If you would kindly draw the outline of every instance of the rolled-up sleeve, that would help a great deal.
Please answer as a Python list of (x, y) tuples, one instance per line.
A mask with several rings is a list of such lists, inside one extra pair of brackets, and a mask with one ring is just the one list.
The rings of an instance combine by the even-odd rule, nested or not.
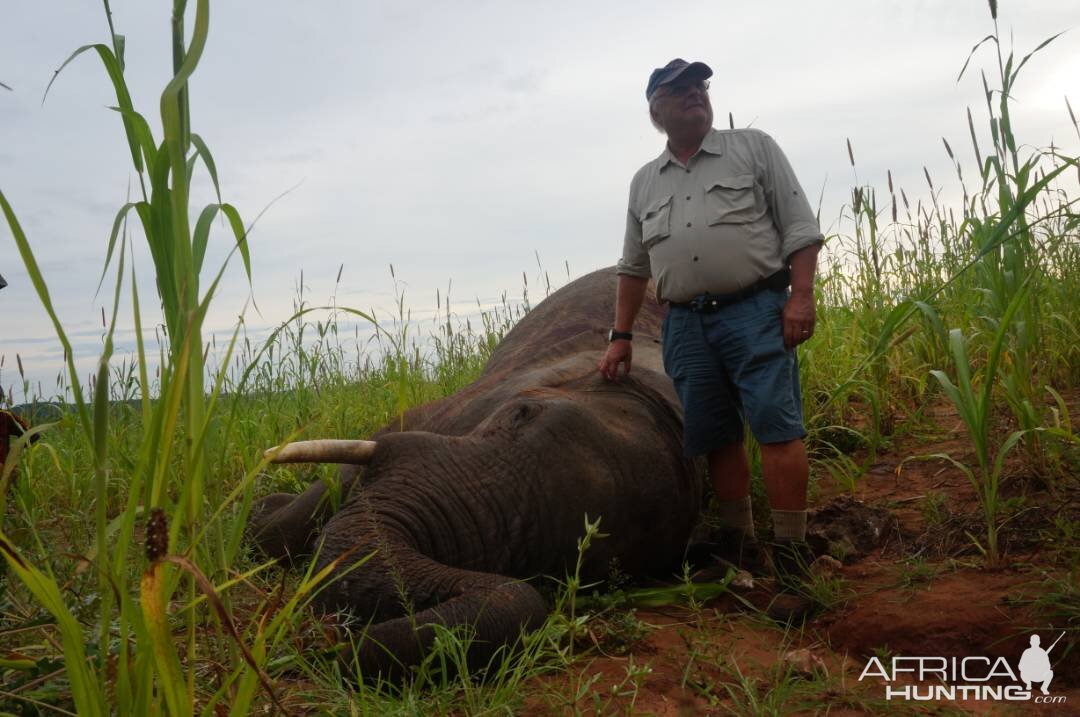
[(781, 256), (785, 262), (795, 252), (810, 245), (825, 241), (817, 220), (788, 160), (773, 138), (762, 132), (762, 147), (765, 155), (766, 175), (763, 179), (763, 185), (776, 227), (781, 239)]
[(644, 278), (651, 277), (651, 266), (648, 253), (642, 246), (642, 229), (640, 219), (634, 214), (632, 206), (628, 205), (623, 250), (622, 255), (616, 266), (617, 273)]

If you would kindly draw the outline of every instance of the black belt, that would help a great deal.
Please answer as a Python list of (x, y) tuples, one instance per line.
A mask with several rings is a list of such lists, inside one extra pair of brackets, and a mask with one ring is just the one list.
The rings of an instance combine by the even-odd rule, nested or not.
[(790, 270), (785, 268), (775, 273), (759, 280), (753, 284), (735, 292), (723, 294), (701, 294), (687, 302), (677, 303), (673, 302), (669, 305), (674, 308), (680, 308), (699, 313), (714, 313), (722, 307), (749, 297), (765, 289), (778, 291), (786, 289), (790, 284)]

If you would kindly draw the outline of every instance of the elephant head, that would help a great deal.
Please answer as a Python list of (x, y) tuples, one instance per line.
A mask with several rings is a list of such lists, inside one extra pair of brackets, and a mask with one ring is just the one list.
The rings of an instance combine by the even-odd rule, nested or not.
[[(683, 549), (700, 500), (700, 483), (679, 449), (681, 422), (664, 399), (639, 381), (613, 387), (591, 374), (559, 386), (533, 389), (504, 404), (464, 436), (448, 436), (420, 430), (384, 434), (376, 441), (314, 441), (290, 444), (270, 452), (276, 462), (332, 462), (362, 465), (362, 471), (345, 471), (343, 505), (332, 516), (320, 482), (299, 497), (268, 497), (253, 520), (255, 541), (266, 554), (291, 558), (316, 552), (317, 570), (335, 562), (333, 580), (318, 594), (317, 607), (370, 621), (357, 660), (364, 674), (394, 674), (397, 664), (416, 664), (435, 635), (432, 625), (466, 626), (476, 634), (469, 653), (470, 668), (484, 664), (498, 648), (543, 623), (548, 611), (539, 593), (525, 580), (542, 575), (565, 576), (573, 566), (585, 516), (602, 519), (604, 531), (618, 538), (599, 541), (586, 557), (582, 572), (589, 578), (604, 577), (613, 558), (629, 573), (662, 573)], [(348, 563), (369, 556), (367, 562), (353, 570)]]

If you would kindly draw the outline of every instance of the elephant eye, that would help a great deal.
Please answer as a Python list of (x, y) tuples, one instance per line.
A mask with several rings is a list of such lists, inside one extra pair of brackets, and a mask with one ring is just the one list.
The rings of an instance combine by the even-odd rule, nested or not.
[(515, 428), (522, 426), (530, 422), (543, 411), (541, 404), (531, 401), (519, 405), (514, 410), (510, 420), (511, 426)]

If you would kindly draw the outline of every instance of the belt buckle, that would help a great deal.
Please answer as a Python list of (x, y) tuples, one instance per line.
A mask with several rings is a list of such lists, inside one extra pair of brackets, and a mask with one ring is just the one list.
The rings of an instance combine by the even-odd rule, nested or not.
[(721, 308), (722, 304), (717, 298), (706, 295), (702, 295), (694, 298), (691, 302), (691, 310), (697, 313), (708, 314), (716, 313)]

